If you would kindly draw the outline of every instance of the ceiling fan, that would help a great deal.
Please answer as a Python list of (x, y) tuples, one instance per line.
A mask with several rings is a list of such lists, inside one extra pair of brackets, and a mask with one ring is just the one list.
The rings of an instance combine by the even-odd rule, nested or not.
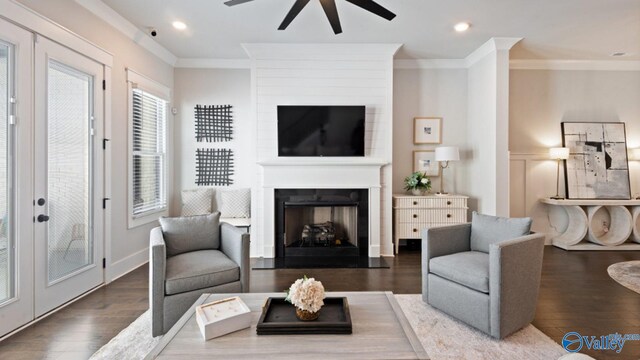
[[(346, 0), (346, 1), (383, 18), (389, 21), (393, 19), (396, 15), (379, 4), (372, 0)], [(343, 33), (336, 5), (335, 0), (319, 0), (335, 34)], [(311, 0), (296, 0), (296, 1), (278, 28), (278, 30), (285, 30), (290, 24), (310, 1)], [(255, 0), (230, 0), (223, 3), (228, 6), (233, 6), (253, 1)]]

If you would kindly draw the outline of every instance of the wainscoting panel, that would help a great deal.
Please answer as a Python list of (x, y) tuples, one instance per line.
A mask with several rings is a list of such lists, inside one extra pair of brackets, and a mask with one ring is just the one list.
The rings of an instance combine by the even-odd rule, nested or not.
[[(510, 158), (510, 216), (515, 217), (533, 217), (532, 231), (550, 234), (552, 231), (549, 224), (547, 206), (538, 201), (542, 198), (556, 195), (556, 176), (557, 166), (556, 161), (550, 160), (547, 154), (517, 154), (511, 153)], [(560, 168), (560, 195), (564, 196), (564, 183), (563, 166), (561, 163)], [(550, 244), (549, 236), (547, 235), (546, 243)]]

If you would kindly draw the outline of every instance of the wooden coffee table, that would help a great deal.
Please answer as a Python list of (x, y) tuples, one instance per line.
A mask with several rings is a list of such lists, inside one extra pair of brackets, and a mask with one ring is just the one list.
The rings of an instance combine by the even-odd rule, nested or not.
[[(169, 331), (149, 354), (146, 359), (232, 359), (236, 358), (249, 359), (306, 359), (428, 359), (428, 356), (407, 320), (399, 305), (391, 292), (334, 292), (326, 295), (338, 297), (347, 296), (353, 327), (353, 335), (256, 335), (256, 325), (267, 297), (283, 297), (284, 293), (208, 294), (202, 295), (177, 323)], [(233, 296), (240, 296), (252, 311), (252, 327), (207, 341), (203, 340), (194, 316), (195, 306)]]

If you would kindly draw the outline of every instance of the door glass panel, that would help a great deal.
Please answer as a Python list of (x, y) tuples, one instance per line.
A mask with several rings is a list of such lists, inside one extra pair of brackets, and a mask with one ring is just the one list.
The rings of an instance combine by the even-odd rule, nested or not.
[(91, 119), (93, 99), (93, 77), (50, 59), (48, 67), (48, 79), (47, 120), (48, 124), (47, 143), (48, 164), (47, 181), (48, 214), (50, 218), (48, 222), (47, 242), (48, 246), (48, 278), (51, 283), (94, 263), (93, 254), (91, 199), (92, 172), (91, 167), (92, 150)]
[(10, 60), (11, 46), (0, 42), (0, 303), (12, 298), (15, 281), (14, 264), (14, 253), (10, 233), (9, 220), (9, 216), (11, 212), (13, 199), (11, 195), (10, 184), (11, 166), (10, 161), (10, 126), (9, 121), (10, 109), (11, 85), (12, 63)]

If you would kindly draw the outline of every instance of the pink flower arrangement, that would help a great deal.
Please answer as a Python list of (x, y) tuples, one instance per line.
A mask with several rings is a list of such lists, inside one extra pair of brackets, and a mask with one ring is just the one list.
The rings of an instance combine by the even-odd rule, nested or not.
[(325, 290), (321, 282), (317, 281), (313, 278), (304, 277), (295, 281), (291, 286), (287, 293), (286, 301), (290, 302), (299, 309), (313, 313), (318, 312), (324, 304)]

